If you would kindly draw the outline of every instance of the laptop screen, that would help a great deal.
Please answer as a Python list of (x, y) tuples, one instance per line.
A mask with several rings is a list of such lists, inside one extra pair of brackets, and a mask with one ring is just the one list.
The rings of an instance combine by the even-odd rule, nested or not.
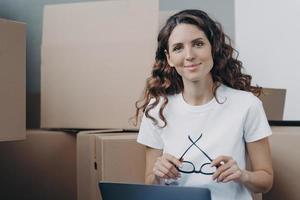
[(100, 181), (99, 186), (101, 194), (103, 200), (161, 200), (159, 199), (166, 200), (211, 200), (211, 194), (210, 190), (206, 188), (194, 187), (181, 187), (175, 186), (155, 185), (133, 184), (123, 183), (101, 182)]

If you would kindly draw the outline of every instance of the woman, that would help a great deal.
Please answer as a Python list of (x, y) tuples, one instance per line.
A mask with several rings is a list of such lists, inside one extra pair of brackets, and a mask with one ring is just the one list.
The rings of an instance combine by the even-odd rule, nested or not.
[[(140, 111), (144, 112), (138, 137), (138, 142), (147, 146), (146, 155), (146, 166), (145, 183), (150, 184), (170, 183), (170, 180), (181, 186), (191, 186), (206, 187), (210, 189), (214, 200), (235, 199), (242, 200), (251, 199), (251, 192), (267, 192), (272, 187), (273, 179), (273, 172), (269, 147), (268, 138), (271, 133), (261, 102), (255, 95), (259, 95), (261, 88), (251, 86), (251, 76), (242, 73), (242, 63), (235, 57), (234, 50), (230, 43), (230, 39), (224, 34), (220, 25), (209, 17), (205, 12), (198, 10), (184, 10), (170, 17), (158, 35), (158, 45), (151, 77), (148, 78), (144, 95), (144, 99), (136, 103), (137, 110), (135, 119), (139, 118)], [(246, 170), (246, 155), (248, 155), (252, 166), (252, 171)]]

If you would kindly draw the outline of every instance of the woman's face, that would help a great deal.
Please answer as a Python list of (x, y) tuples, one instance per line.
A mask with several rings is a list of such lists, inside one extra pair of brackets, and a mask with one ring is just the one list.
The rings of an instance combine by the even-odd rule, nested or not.
[(168, 42), (168, 53), (166, 53), (168, 63), (171, 67), (175, 67), (176, 71), (180, 74), (182, 78), (184, 83), (187, 81), (192, 82), (204, 81), (209, 78), (211, 78), (211, 74), (210, 72), (213, 66), (213, 60), (211, 52), (211, 45), (204, 32), (200, 30), (197, 26), (189, 24), (180, 24), (175, 27), (170, 36)]

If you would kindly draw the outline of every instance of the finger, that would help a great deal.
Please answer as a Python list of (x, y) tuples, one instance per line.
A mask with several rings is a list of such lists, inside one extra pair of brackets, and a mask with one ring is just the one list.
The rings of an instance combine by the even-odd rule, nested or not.
[(217, 179), (217, 182), (221, 182), (222, 181), (226, 178), (232, 174), (233, 174), (240, 169), (235, 165), (233, 166), (232, 166), (226, 170), (221, 173)]
[(182, 163), (178, 159), (171, 155), (166, 153), (162, 156), (162, 160), (166, 161), (164, 163), (165, 167), (169, 169), (176, 177), (180, 177), (180, 172), (173, 166), (180, 167), (181, 167)]
[(228, 157), (229, 160), (224, 164), (223, 164), (219, 167), (217, 169), (213, 176), (213, 180), (218, 179), (219, 182), (221, 177), (222, 180), (224, 175), (220, 177), (221, 173), (222, 174), (233, 166), (235, 166), (237, 167), (233, 169), (238, 169), (238, 167), (236, 161), (234, 160), (230, 157)]
[(174, 174), (169, 170), (173, 167), (174, 167), (173, 165), (168, 162), (170, 161), (168, 161), (163, 158), (158, 158), (158, 161), (156, 162), (154, 167), (164, 173), (165, 175), (166, 176), (170, 178), (175, 178), (178, 176)]
[(158, 169), (154, 169), (153, 171), (154, 175), (160, 178), (164, 178), (165, 176), (165, 174), (159, 170)]
[[(180, 172), (176, 169), (174, 165), (171, 164), (171, 166), (166, 168), (172, 173), (172, 175), (173, 173), (175, 177), (180, 177), (181, 176)], [(168, 164), (170, 164), (169, 162)]]
[(168, 160), (173, 164), (178, 167), (180, 167), (182, 163), (178, 159), (171, 155), (167, 153), (166, 152), (163, 156), (164, 158)]
[(160, 156), (155, 163), (153, 168), (153, 172), (161, 171), (159, 172), (163, 173), (163, 176), (166, 176), (168, 172), (168, 170), (163, 164), (163, 160)]
[(172, 166), (171, 170), (173, 174), (177, 175), (175, 176), (177, 177), (181, 177), (181, 173), (174, 167), (176, 166)]
[(160, 176), (158, 177), (170, 179), (175, 177), (171, 174), (169, 172), (165, 167), (161, 166), (158, 167), (157, 167), (153, 170), (155, 174), (156, 173), (158, 175)]
[(222, 155), (223, 156), (219, 156), (211, 162), (211, 166), (215, 166), (218, 167), (225, 163), (229, 160), (232, 159), (231, 157)]
[(221, 174), (225, 171), (227, 170), (235, 164), (237, 163), (230, 157), (226, 158), (229, 159), (227, 162), (219, 166), (216, 171), (213, 175), (213, 180), (214, 180), (220, 176), (220, 174)]
[(162, 164), (164, 167), (165, 168), (166, 168), (168, 172), (167, 172), (169, 176), (172, 176), (170, 177), (175, 178), (179, 176), (179, 172), (178, 171), (170, 161), (163, 158), (162, 159)]
[(224, 164), (219, 167), (217, 169), (213, 175), (212, 177), (214, 179), (212, 180), (219, 179), (219, 176), (225, 171), (227, 170), (232, 166), (228, 164)]
[(239, 179), (241, 177), (242, 173), (239, 169), (238, 171), (237, 171), (234, 173), (226, 177), (222, 182), (224, 183), (235, 180)]

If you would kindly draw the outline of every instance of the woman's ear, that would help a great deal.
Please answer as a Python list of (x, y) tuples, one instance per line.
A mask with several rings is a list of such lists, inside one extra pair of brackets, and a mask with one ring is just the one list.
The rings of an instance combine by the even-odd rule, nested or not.
[(171, 62), (169, 54), (166, 49), (165, 51), (164, 49), (165, 56), (166, 54), (167, 61), (170, 67), (174, 67), (175, 65)]

